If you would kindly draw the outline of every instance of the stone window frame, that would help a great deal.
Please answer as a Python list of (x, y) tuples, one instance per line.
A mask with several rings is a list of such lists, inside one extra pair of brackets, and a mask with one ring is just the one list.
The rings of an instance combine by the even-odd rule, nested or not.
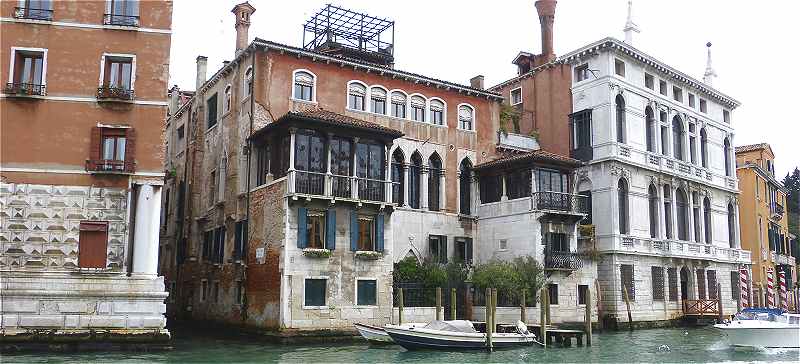
[[(108, 58), (126, 58), (130, 59), (131, 65), (131, 69), (130, 90), (135, 92), (136, 70), (136, 54), (110, 53), (104, 52), (101, 57), (99, 75), (99, 80), (98, 87), (103, 87), (107, 85), (104, 85), (106, 74), (106, 62)], [(43, 71), (43, 83), (44, 81), (44, 69)]]
[[(328, 282), (330, 278), (326, 276), (303, 276), (303, 288), (302, 309), (307, 310), (316, 310), (325, 309), (329, 308), (328, 286)], [(308, 280), (325, 280), (325, 293), (324, 297), (325, 301), (325, 305), (321, 306), (306, 306), (306, 284)]]
[[(361, 308), (375, 308), (379, 307), (378, 300), (378, 287), (377, 285), (378, 281), (377, 277), (356, 277), (354, 287), (354, 307)], [(358, 285), (359, 281), (374, 281), (376, 285), (375, 292), (375, 305), (362, 305), (358, 303)]]
[[(15, 68), (15, 64), (17, 57), (17, 52), (42, 53), (42, 73), (41, 80), (42, 86), (46, 86), (47, 82), (46, 75), (47, 77), (47, 56), (48, 48), (42, 48), (20, 47), (13, 46), (12, 48), (11, 46), (10, 57), (8, 79), (10, 83), (16, 82)], [(102, 67), (101, 69), (101, 76), (102, 74)]]

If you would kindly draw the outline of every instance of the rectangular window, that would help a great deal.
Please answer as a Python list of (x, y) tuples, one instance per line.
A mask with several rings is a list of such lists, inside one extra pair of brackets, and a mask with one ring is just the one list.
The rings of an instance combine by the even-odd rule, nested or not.
[(185, 127), (186, 126), (182, 125), (181, 126), (177, 128), (177, 135), (179, 142), (181, 139), (182, 141), (185, 136)]
[(327, 284), (327, 279), (305, 279), (304, 306), (313, 307), (319, 307), (326, 306)]
[(405, 118), (406, 116), (406, 107), (405, 103), (397, 103), (393, 101), (391, 105), (392, 105), (392, 116), (400, 118)]
[(430, 257), (434, 263), (447, 264), (447, 237), (439, 235), (429, 235), (429, 251)]
[(374, 221), (373, 217), (369, 216), (358, 216), (358, 251), (375, 251), (374, 230)]
[(588, 109), (570, 115), (570, 122), (572, 130), (572, 136), (571, 141), (572, 147), (570, 153), (570, 157), (585, 161), (591, 160), (593, 156), (591, 142), (592, 144), (592, 128), (591, 124), (592, 110)]
[(569, 193), (569, 174), (554, 170), (542, 169), (536, 169), (537, 187), (537, 192), (556, 192)]
[(365, 96), (364, 94), (358, 94), (350, 93), (348, 96), (348, 102), (349, 108), (356, 110), (364, 110)]
[[(322, 211), (308, 211), (307, 216), (307, 220), (308, 248), (321, 249), (325, 248), (325, 213)], [(360, 249), (363, 247), (359, 243), (359, 250), (369, 250), (367, 249)]]
[(506, 179), (506, 187), (508, 198), (511, 199), (526, 198), (531, 196), (531, 169), (518, 169), (507, 173)]
[(678, 285), (677, 268), (668, 268), (667, 273), (668, 271), (669, 291), (669, 301), (674, 302), (678, 301)]
[(472, 238), (464, 237), (455, 237), (455, 250), (456, 257), (455, 257), (458, 261), (463, 262), (467, 264), (471, 264), (473, 260), (473, 245)]
[(615, 73), (620, 76), (625, 77), (625, 64), (622, 60), (616, 59), (615, 60)]
[(673, 98), (674, 100), (679, 102), (683, 102), (683, 98), (682, 89), (678, 88), (680, 87), (673, 86)]
[(516, 105), (522, 103), (522, 99), (521, 88), (517, 88), (510, 91), (510, 99), (511, 105)]
[(248, 220), (236, 221), (235, 230), (234, 259), (239, 260), (243, 258), (247, 240), (248, 238)]
[(688, 94), (688, 99), (689, 107), (694, 108), (696, 107), (696, 102), (695, 95), (691, 93)]
[(740, 288), (740, 273), (737, 271), (731, 271), (730, 273), (731, 293), (731, 299), (734, 300), (738, 300), (741, 295)]
[(654, 301), (663, 301), (665, 297), (664, 296), (664, 271), (662, 267), (653, 266), (651, 269), (652, 296)]
[(49, 21), (52, 20), (53, 11), (52, 10), (52, 0), (24, 0), (19, 2), (19, 6), (15, 10), (14, 17), (18, 18)]
[(214, 238), (213, 230), (208, 230), (203, 233), (202, 252), (202, 257), (203, 261), (211, 261), (213, 248)]
[(139, 0), (110, 0), (107, 4), (106, 14), (104, 20), (104, 25), (135, 26), (139, 25)]
[(207, 111), (206, 116), (207, 114), (207, 130), (216, 125), (217, 121), (217, 95), (215, 92), (207, 101), (206, 109)]
[(718, 299), (716, 272), (717, 271), (711, 270), (706, 271), (708, 286), (708, 298), (711, 299)]
[(418, 105), (414, 103), (412, 98), (411, 112), (411, 116), (412, 120), (421, 122), (425, 122), (425, 110), (424, 105)]
[(578, 285), (578, 305), (585, 305), (587, 301), (587, 298), (589, 294), (589, 286), (587, 285)]
[(508, 244), (507, 239), (500, 239), (499, 242), (498, 249), (501, 251), (506, 251), (508, 248)]
[(125, 161), (126, 140), (125, 133), (125, 129), (104, 129), (102, 135), (101, 158), (104, 162), (116, 165), (122, 166), (121, 162)]
[(703, 269), (697, 269), (696, 272), (696, 279), (697, 285), (698, 299), (706, 299), (706, 281), (705, 270)]
[(589, 72), (588, 65), (589, 64), (582, 64), (584, 65), (577, 66), (574, 71), (575, 82), (580, 82), (588, 79)]
[(700, 112), (705, 113), (707, 113), (707, 102), (706, 100), (701, 98), (699, 101), (699, 104)]
[(662, 95), (667, 96), (668, 92), (667, 86), (667, 82), (663, 80), (659, 80), (659, 93)]
[(666, 126), (662, 126), (661, 129), (661, 154), (663, 155), (667, 155), (669, 150), (669, 143), (668, 139), (669, 133), (669, 128)]
[(107, 250), (108, 238), (108, 222), (102, 221), (81, 221), (79, 225), (78, 256), (78, 266), (81, 268), (106, 268), (106, 259), (108, 254)]
[(216, 170), (212, 170), (209, 175), (207, 180), (208, 188), (208, 204), (209, 208), (215, 205), (216, 201), (217, 201), (216, 197), (216, 193), (218, 189), (217, 184), (217, 174)]
[(211, 262), (216, 264), (220, 264), (224, 263), (224, 254), (225, 248), (226, 230), (224, 226), (218, 227), (213, 230), (213, 245), (211, 255)]
[(200, 287), (201, 294), (200, 301), (203, 302), (207, 299), (209, 291), (208, 285), (208, 281), (206, 279), (202, 279), (201, 282), (201, 289)]
[(549, 304), (552, 305), (557, 305), (559, 304), (558, 299), (559, 295), (558, 294), (558, 284), (548, 284), (548, 292)]
[(553, 252), (569, 252), (569, 241), (567, 235), (563, 233), (558, 233), (548, 232), (546, 236), (549, 250)]
[(723, 110), (723, 121), (726, 123), (730, 123), (730, 111), (727, 110)]
[(635, 301), (635, 290), (634, 269), (633, 265), (622, 264), (620, 267), (620, 276), (622, 285), (623, 293), (623, 297), (626, 292), (630, 301)]
[(356, 304), (359, 306), (375, 306), (377, 302), (377, 284), (376, 280), (357, 279), (357, 285), (356, 289), (357, 293), (357, 300)]
[(129, 57), (115, 56), (105, 56), (105, 73), (103, 78), (104, 82), (103, 86), (107, 87), (111, 89), (132, 90), (133, 58)]
[(15, 50), (14, 69), (14, 83), (31, 87), (34, 86), (40, 86), (44, 84), (44, 52), (41, 51)]
[(646, 73), (645, 74), (645, 87), (647, 87), (649, 89), (654, 90), (654, 76), (650, 74)]
[(479, 180), (479, 184), (480, 202), (483, 204), (495, 202), (499, 202), (502, 192), (502, 176), (498, 175), (489, 175), (487, 176), (481, 176)]

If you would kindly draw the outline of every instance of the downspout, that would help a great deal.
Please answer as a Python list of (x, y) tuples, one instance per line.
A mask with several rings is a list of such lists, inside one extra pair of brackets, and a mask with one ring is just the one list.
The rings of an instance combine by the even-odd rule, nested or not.
[[(255, 61), (257, 52), (254, 46), (251, 62), (253, 89), (251, 93), (250, 98), (249, 130), (247, 138), (247, 164), (246, 187), (246, 219), (247, 235), (242, 247), (242, 253), (244, 256), (244, 270), (242, 276), (242, 284), (246, 287), (245, 283), (247, 278), (247, 258), (249, 250), (250, 224), (250, 219), (251, 215), (250, 211), (251, 177), (251, 169), (252, 141), (249, 139), (253, 132), (254, 116), (254, 102), (256, 95), (256, 90), (255, 86), (256, 80), (256, 72)], [(248, 310), (248, 303), (246, 289), (242, 302), (242, 321), (246, 323)]]

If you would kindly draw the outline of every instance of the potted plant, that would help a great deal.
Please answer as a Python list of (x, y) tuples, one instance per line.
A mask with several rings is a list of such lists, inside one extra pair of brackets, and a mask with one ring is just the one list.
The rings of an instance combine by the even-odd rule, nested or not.
[(306, 248), (302, 250), (302, 252), (303, 256), (311, 258), (319, 258), (326, 259), (331, 257), (332, 253), (329, 249), (310, 248)]
[(366, 260), (377, 260), (381, 258), (382, 258), (383, 254), (382, 252), (374, 251), (356, 251), (355, 256), (357, 259)]

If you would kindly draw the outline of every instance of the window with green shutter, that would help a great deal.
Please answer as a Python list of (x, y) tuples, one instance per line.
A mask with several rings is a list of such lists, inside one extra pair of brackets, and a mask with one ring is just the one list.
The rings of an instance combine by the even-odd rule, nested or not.
[(326, 306), (326, 287), (327, 279), (305, 279), (304, 306)]
[(362, 306), (372, 306), (376, 305), (377, 297), (377, 284), (376, 280), (369, 280), (361, 279), (357, 281), (357, 285), (356, 289), (357, 293), (357, 305)]

